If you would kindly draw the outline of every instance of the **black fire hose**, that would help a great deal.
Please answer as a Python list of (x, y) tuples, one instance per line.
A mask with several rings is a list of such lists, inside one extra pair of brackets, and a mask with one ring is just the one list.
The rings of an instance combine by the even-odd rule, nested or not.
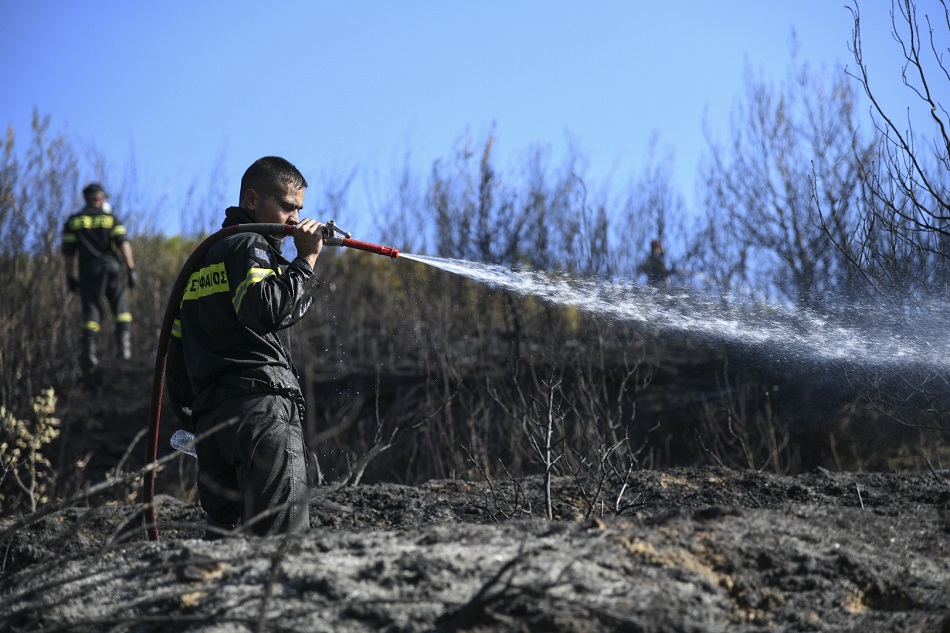
[(243, 224), (223, 228), (202, 241), (185, 262), (170, 292), (160, 331), (154, 369), (148, 431), (146, 443), (146, 467), (143, 486), (145, 509), (145, 527), (149, 540), (158, 540), (157, 512), (154, 501), (155, 493), (155, 480), (160, 420), (169, 342), (173, 324), (179, 310), (181, 299), (188, 281), (193, 270), (214, 243), (227, 236), (245, 232), (252, 232), (264, 235), (285, 237), (293, 234), (295, 227), (285, 224)]

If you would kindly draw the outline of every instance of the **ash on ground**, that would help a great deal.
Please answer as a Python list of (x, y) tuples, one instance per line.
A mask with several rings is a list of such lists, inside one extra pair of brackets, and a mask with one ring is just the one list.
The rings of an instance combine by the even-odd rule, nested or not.
[(950, 481), (939, 471), (912, 473), (836, 473), (820, 470), (796, 477), (714, 468), (633, 472), (625, 489), (598, 489), (599, 482), (561, 478), (551, 482), (553, 520), (547, 520), (543, 480), (496, 482), (435, 481), (418, 487), (379, 485), (316, 489), (312, 503), (311, 532), (293, 537), (201, 539), (203, 516), (198, 505), (163, 496), (159, 499), (160, 541), (148, 542), (136, 526), (135, 507), (116, 502), (92, 507), (69, 507), (36, 520), (4, 520), (0, 593), (0, 631), (312, 631), (317, 632), (534, 631), (950, 631)]

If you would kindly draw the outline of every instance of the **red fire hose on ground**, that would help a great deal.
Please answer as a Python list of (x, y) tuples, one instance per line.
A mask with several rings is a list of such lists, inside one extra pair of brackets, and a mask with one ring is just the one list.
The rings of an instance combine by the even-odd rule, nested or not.
[[(155, 503), (155, 481), (160, 419), (167, 361), (167, 355), (172, 326), (178, 313), (179, 305), (191, 273), (213, 244), (225, 237), (244, 232), (252, 232), (267, 236), (277, 236), (284, 237), (293, 235), (294, 226), (282, 224), (244, 224), (223, 228), (201, 242), (185, 262), (171, 289), (160, 331), (154, 369), (146, 447), (147, 456), (143, 487), (145, 510), (145, 527), (149, 540), (158, 540), (159, 536)], [(328, 246), (342, 246), (395, 258), (399, 256), (398, 249), (351, 239), (350, 234), (339, 229), (331, 219), (326, 225), (324, 233), (324, 244)]]

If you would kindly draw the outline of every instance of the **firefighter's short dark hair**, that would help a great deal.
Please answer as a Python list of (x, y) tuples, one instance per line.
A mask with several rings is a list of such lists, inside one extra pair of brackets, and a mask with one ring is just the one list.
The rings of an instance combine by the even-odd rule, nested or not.
[(261, 195), (273, 195), (281, 188), (294, 189), (305, 188), (309, 185), (301, 172), (292, 164), (284, 158), (273, 156), (269, 156), (258, 159), (247, 169), (241, 180), (239, 204), (243, 203), (245, 193), (248, 189), (252, 189)]
[(101, 193), (107, 195), (105, 190), (100, 183), (90, 183), (81, 191), (86, 202), (94, 202), (97, 195)]

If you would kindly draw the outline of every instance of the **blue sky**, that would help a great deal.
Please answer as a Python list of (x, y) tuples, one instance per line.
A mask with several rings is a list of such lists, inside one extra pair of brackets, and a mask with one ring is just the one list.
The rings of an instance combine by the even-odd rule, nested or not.
[[(816, 70), (855, 65), (848, 49), (853, 20), (843, 0), (606, 1), (602, 2), (525, 1), (273, 2), (37, 0), (4, 2), (0, 8), (0, 124), (12, 125), (23, 150), (34, 108), (52, 117), (52, 129), (102, 153), (108, 161), (107, 185), (134, 161), (139, 183), (153, 200), (180, 201), (190, 185), (207, 183), (216, 167), (227, 182), (222, 208), (237, 201), (237, 185), (246, 166), (261, 155), (281, 154), (302, 169), (313, 190), (356, 169), (351, 218), (336, 218), (346, 228), (372, 226), (373, 196), (393, 187), (391, 178), (407, 154), (421, 175), (467, 132), (481, 143), (494, 124), (496, 167), (503, 172), (532, 146), (550, 146), (556, 163), (571, 140), (589, 162), (587, 177), (591, 183), (633, 181), (645, 164), (650, 137), (657, 134), (661, 151), (674, 154), (676, 183), (691, 206), (698, 162), (705, 150), (704, 120), (715, 134), (725, 134), (730, 111), (742, 95), (745, 67), (779, 82), (786, 76), (791, 60), (789, 41), (793, 29), (799, 42), (799, 58)], [(865, 53), (887, 100), (909, 101), (899, 85), (899, 50), (890, 35), (889, 1), (861, 1)], [(158, 220), (170, 231), (177, 228), (178, 210)], [(921, 9), (935, 10), (936, 0), (921, 0)]]

